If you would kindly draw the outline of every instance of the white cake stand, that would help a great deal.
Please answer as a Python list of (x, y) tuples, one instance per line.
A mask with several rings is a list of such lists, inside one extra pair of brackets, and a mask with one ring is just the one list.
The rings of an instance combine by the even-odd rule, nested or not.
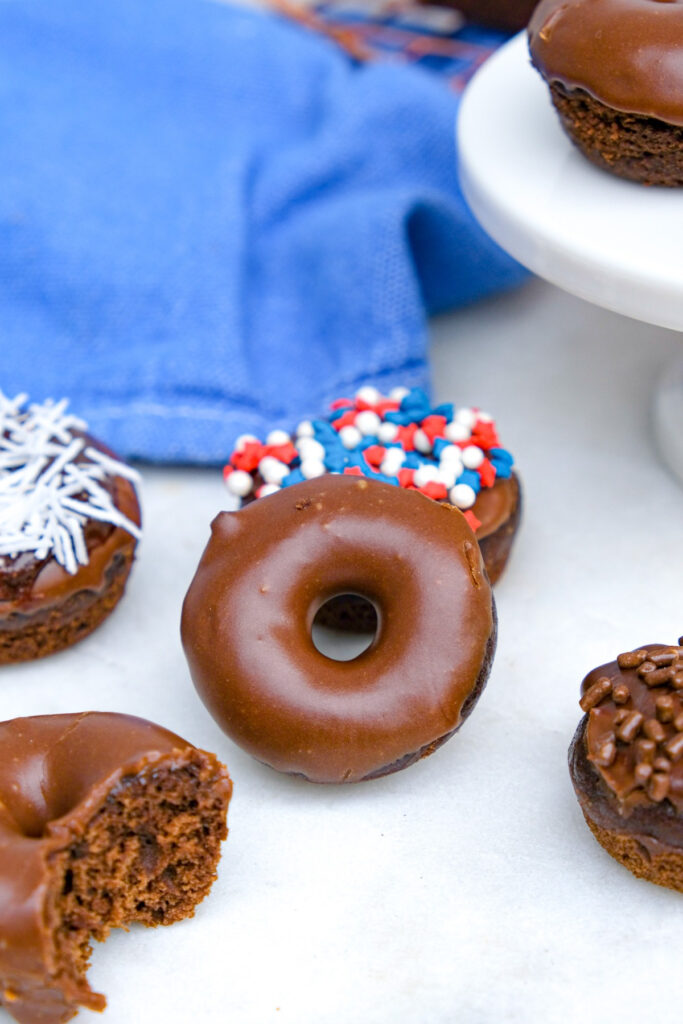
[[(542, 277), (581, 298), (630, 317), (683, 332), (683, 189), (650, 188), (620, 180), (591, 166), (565, 137), (551, 104), (547, 87), (530, 64), (525, 33), (519, 34), (500, 49), (473, 78), (463, 98), (458, 123), (461, 185), (474, 213), (488, 233), (515, 258)], [(655, 430), (662, 456), (683, 481), (683, 357), (679, 357), (666, 373), (656, 393), (653, 408)]]

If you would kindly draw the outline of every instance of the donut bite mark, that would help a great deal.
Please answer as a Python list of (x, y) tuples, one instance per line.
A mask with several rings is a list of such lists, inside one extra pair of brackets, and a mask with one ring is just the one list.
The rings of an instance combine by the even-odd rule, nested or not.
[[(181, 626), (182, 639), (192, 678), (202, 700), (225, 732), (254, 757), (276, 769), (322, 783), (357, 782), (399, 770), (432, 752), (455, 732), (472, 709), (488, 677), (495, 648), (496, 618), (492, 593), (474, 535), (459, 511), (393, 486), (351, 476), (327, 475), (279, 492), (235, 512), (222, 512), (212, 523), (212, 534), (184, 602)], [(349, 662), (333, 661), (315, 648), (311, 634), (313, 619), (325, 603), (344, 594), (356, 594), (375, 607), (378, 631), (368, 649)]]
[(86, 978), (92, 939), (104, 940), (111, 929), (137, 922), (150, 926), (170, 924), (192, 915), (214, 882), (232, 787), (227, 771), (214, 755), (200, 750), (158, 725), (123, 714), (85, 713), (24, 718), (0, 723), (0, 1003), (21, 1024), (57, 1024), (71, 1019), (82, 1005), (93, 1010), (104, 1010), (106, 997), (91, 990)]
[(109, 450), (86, 434), (86, 424), (66, 412), (66, 402), (27, 405), (25, 395), (9, 401), (0, 391), (0, 665), (42, 657), (68, 647), (93, 631), (115, 607), (124, 592), (140, 533), (141, 516), (135, 486), (139, 474), (115, 458)]
[(616, 661), (596, 668), (583, 680), (581, 706), (586, 713), (576, 732), (569, 751), (570, 775), (587, 824), (600, 844), (616, 859), (637, 876), (683, 893), (683, 645), (683, 636), (675, 646), (652, 644), (619, 655)]

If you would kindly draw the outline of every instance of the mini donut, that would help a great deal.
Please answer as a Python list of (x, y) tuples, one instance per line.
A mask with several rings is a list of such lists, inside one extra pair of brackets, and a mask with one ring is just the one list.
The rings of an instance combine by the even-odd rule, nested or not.
[(587, 159), (597, 166), (618, 176), (650, 185), (681, 186), (683, 178), (683, 0), (542, 0), (531, 18), (528, 31), (531, 61), (546, 82), (563, 129)]
[[(474, 534), (459, 511), (396, 487), (362, 478), (329, 474), (284, 490), (235, 512), (221, 512), (212, 523), (212, 535), (185, 599), (180, 630), (194, 685), (212, 715), (231, 738), (259, 760), (280, 771), (300, 775), (314, 782), (355, 782), (394, 772), (431, 753), (454, 733), (472, 709), (487, 679), (495, 647), (496, 625), (494, 601)], [(315, 648), (310, 631), (317, 612), (328, 600), (350, 592), (370, 602), (377, 612), (377, 632), (369, 648), (349, 662), (331, 660)]]
[(605, 850), (638, 877), (683, 892), (683, 645), (683, 636), (677, 645), (652, 644), (619, 655), (615, 661), (592, 670), (583, 681), (581, 707), (586, 713), (577, 730), (569, 753), (570, 773), (587, 824)]
[(149, 926), (172, 923), (192, 915), (214, 882), (232, 786), (226, 770), (217, 759), (156, 724), (122, 714), (85, 713), (21, 718), (0, 724), (0, 1004), (21, 1024), (56, 1024), (70, 1019), (81, 1005), (93, 1010), (105, 1009), (105, 997), (92, 991), (86, 978), (92, 939), (104, 940), (110, 929), (138, 921)]
[(109, 450), (86, 434), (87, 424), (66, 412), (67, 402), (28, 405), (25, 395), (9, 401), (0, 391), (0, 664), (29, 660), (62, 650), (91, 633), (113, 609), (124, 592), (140, 533), (140, 509), (134, 484), (139, 478), (136, 472), (116, 459)]
[(301, 422), (292, 436), (281, 430), (271, 431), (264, 444), (249, 434), (238, 438), (223, 475), (229, 492), (240, 498), (242, 505), (323, 473), (353, 474), (417, 491), (434, 500), (454, 505), (463, 511), (480, 544), (489, 579), (495, 584), (504, 570), (521, 517), (521, 489), (510, 452), (501, 446), (493, 419), (484, 411), (446, 403), (432, 407), (422, 389), (396, 388), (386, 397), (373, 387), (365, 386), (351, 399), (342, 398), (333, 402), (330, 418)]

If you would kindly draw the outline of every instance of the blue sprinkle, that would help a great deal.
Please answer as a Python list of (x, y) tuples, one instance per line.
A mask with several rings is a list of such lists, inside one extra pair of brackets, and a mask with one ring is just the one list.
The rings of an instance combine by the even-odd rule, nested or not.
[(491, 448), (488, 453), (491, 460), (496, 459), (502, 462), (508, 462), (511, 466), (514, 462), (514, 458), (510, 452), (503, 448)]
[(402, 400), (400, 404), (401, 410), (429, 407), (429, 399), (425, 392), (419, 388), (413, 388)]
[(506, 461), (501, 461), (496, 458), (491, 458), (491, 462), (496, 470), (496, 477), (500, 479), (508, 479), (511, 475), (511, 464)]
[(368, 448), (375, 445), (379, 444), (378, 440), (376, 436), (364, 436), (357, 446), (357, 450), (363, 451)]
[(413, 415), (413, 412), (409, 411), (388, 411), (384, 417), (385, 421), (399, 425), (406, 426), (414, 422), (418, 417)]
[(438, 462), (440, 458), (441, 454), (445, 448), (453, 446), (451, 442), (446, 439), (437, 437), (434, 441), (433, 446), (433, 453)]
[(452, 421), (455, 411), (454, 403), (443, 403), (433, 409), (433, 414), (444, 416), (448, 422)]
[(323, 461), (326, 469), (330, 472), (336, 472), (341, 473), (344, 467), (347, 463), (346, 455), (335, 452), (333, 453), (326, 453)]
[(419, 468), (419, 466), (423, 464), (423, 461), (418, 453), (414, 452), (408, 452), (401, 468), (415, 469)]
[(329, 422), (325, 420), (317, 419), (312, 421), (312, 425), (314, 432), (315, 439), (323, 443), (328, 439), (338, 441), (338, 436), (337, 431), (333, 428)]
[(304, 477), (300, 469), (295, 469), (286, 476), (283, 480), (281, 486), (286, 487), (302, 482)]
[(479, 475), (475, 470), (464, 469), (456, 481), (457, 484), (467, 484), (478, 494), (481, 488), (481, 483)]

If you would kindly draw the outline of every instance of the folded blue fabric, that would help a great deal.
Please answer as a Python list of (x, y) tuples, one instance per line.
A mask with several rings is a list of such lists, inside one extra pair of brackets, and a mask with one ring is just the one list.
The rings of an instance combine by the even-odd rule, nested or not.
[(463, 303), (520, 280), (524, 272), (483, 235), (466, 208), (457, 186), (454, 135), (457, 96), (421, 69), (389, 65), (355, 66), (329, 42), (265, 13), (195, 0), (14, 0), (0, 4), (2, 159), (0, 163), (0, 388), (10, 394), (25, 390), (37, 399), (66, 396), (97, 434), (124, 455), (175, 462), (221, 462), (239, 432), (262, 433), (320, 413), (330, 399), (371, 381), (382, 387), (427, 382), (425, 314)]

